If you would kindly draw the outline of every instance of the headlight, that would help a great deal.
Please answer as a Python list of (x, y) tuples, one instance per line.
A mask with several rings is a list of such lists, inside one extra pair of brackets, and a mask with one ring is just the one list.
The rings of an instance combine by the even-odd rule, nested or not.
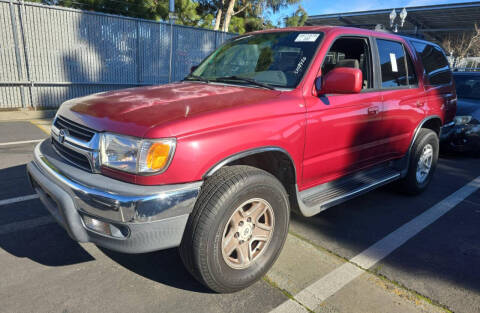
[(454, 119), (455, 125), (463, 125), (467, 124), (472, 120), (472, 116), (456, 116)]
[(140, 139), (132, 137), (107, 133), (103, 133), (101, 141), (101, 160), (102, 166), (105, 166), (123, 171), (136, 174), (141, 174), (158, 173), (166, 170), (173, 156), (176, 144), (175, 139), (160, 139), (156, 140), (144, 139)]

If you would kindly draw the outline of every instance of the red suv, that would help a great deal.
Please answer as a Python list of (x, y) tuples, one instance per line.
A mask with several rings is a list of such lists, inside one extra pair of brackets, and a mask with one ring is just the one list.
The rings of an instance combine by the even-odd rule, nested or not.
[(390, 182), (397, 181), (405, 192), (416, 194), (424, 190), (430, 182), (437, 163), (441, 126), (452, 121), (456, 110), (456, 97), (450, 69), (441, 48), (432, 43), (390, 34), (352, 28), (330, 27), (305, 27), (272, 30), (248, 34), (231, 40), (207, 57), (184, 81), (172, 84), (112, 91), (70, 100), (62, 104), (53, 122), (51, 136), (35, 148), (34, 161), (28, 164), (28, 174), (43, 203), (74, 240), (93, 243), (109, 249), (130, 253), (139, 253), (179, 246), (184, 264), (199, 281), (217, 292), (231, 292), (244, 288), (259, 279), (272, 265), (280, 253), (288, 231), (290, 211), (309, 216)]

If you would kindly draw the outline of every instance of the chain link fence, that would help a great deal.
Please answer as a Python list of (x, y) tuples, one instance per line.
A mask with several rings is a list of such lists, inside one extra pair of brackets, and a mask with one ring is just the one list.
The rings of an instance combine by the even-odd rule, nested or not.
[(226, 33), (147, 20), (126, 17), (11, 0), (0, 0), (0, 110), (24, 108), (55, 108), (68, 99), (102, 91), (137, 86), (162, 84), (180, 80), (189, 73), (191, 66), (196, 65), (216, 48), (236, 34)]

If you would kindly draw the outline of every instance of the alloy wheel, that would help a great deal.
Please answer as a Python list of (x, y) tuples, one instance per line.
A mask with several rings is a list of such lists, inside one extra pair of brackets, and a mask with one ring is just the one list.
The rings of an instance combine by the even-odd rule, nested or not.
[(247, 201), (242, 204), (234, 211), (225, 227), (222, 240), (222, 255), (227, 265), (235, 269), (244, 269), (250, 266), (267, 248), (271, 240), (274, 228), (275, 220), (273, 210), (269, 203), (265, 199), (255, 198)]
[(424, 146), (417, 165), (416, 176), (417, 182), (421, 184), (424, 183), (428, 176), (430, 172), (432, 166), (433, 156), (433, 148), (431, 144), (428, 144)]

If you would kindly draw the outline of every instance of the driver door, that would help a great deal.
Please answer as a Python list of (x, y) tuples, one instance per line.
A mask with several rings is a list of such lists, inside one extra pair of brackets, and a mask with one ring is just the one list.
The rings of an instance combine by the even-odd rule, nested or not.
[(369, 38), (359, 37), (342, 37), (336, 39), (323, 63), (321, 71), (322, 78), (332, 69), (338, 67), (352, 67), (361, 69), (364, 81), (362, 91), (357, 94), (328, 94), (320, 96), (310, 95), (306, 97), (306, 141), (304, 155), (302, 189), (306, 189), (335, 179), (382, 161), (382, 142), (383, 138), (382, 125), (382, 117), (383, 105), (381, 93), (374, 90), (373, 65)]

